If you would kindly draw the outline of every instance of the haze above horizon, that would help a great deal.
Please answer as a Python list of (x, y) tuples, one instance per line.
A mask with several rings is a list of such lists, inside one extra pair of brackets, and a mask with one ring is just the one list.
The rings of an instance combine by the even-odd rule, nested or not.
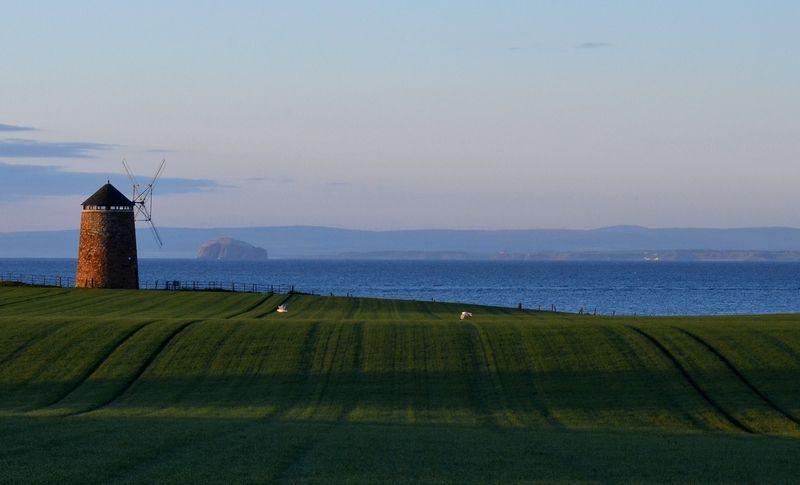
[(81, 202), (109, 179), (126, 194), (129, 188), (120, 161), (125, 157), (144, 182), (163, 157), (168, 159), (167, 175), (157, 188), (155, 222), (164, 227), (328, 226), (378, 230), (428, 228), (486, 229), (589, 228), (623, 225), (655, 227), (717, 227), (800, 226), (795, 185), (800, 173), (799, 39), (796, 33), (800, 4), (791, 1), (753, 2), (454, 2), (239, 2), (101, 3), (47, 2), (6, 4), (0, 38), (0, 232), (78, 228)]

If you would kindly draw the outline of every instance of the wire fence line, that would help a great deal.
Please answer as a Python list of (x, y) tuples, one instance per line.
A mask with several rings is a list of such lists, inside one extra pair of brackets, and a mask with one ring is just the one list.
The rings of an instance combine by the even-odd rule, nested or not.
[(9, 273), (0, 273), (0, 282), (12, 282), (40, 286), (65, 287), (73, 287), (75, 284), (75, 279), (72, 277), (35, 274)]
[[(312, 295), (319, 295), (315, 290), (301, 292), (296, 291), (294, 285), (288, 284), (268, 284), (233, 282), (217, 281), (205, 281), (195, 280), (191, 281), (175, 280), (140, 280), (138, 289), (177, 291), (212, 291), (246, 293), (277, 294), (292, 294), (296, 293)], [(75, 278), (67, 276), (13, 273), (0, 273), (0, 283), (9, 282), (35, 286), (70, 288), (75, 287)], [(538, 306), (535, 310), (546, 312), (559, 312), (556, 305), (552, 304), (547, 307)], [(598, 315), (596, 308), (592, 310), (582, 307), (576, 313), (584, 315)], [(523, 310), (522, 302), (517, 305), (518, 310)], [(353, 296), (348, 292), (346, 296)], [(614, 311), (611, 315), (618, 315)], [(329, 294), (334, 297), (334, 292)], [(526, 309), (534, 309), (532, 306)], [(634, 312), (633, 316), (637, 316)]]
[[(148, 280), (139, 282), (139, 289), (185, 291), (221, 291), (251, 293), (295, 293), (295, 285), (287, 284), (272, 284), (250, 283), (218, 281), (205, 281), (195, 280), (191, 281), (175, 280)], [(64, 288), (75, 287), (75, 278), (67, 276), (14, 273), (0, 273), (0, 282), (10, 282), (38, 286), (59, 287)]]
[(268, 284), (216, 281), (192, 281), (170, 280), (154, 280), (152, 281), (140, 281), (139, 285), (140, 289), (173, 290), (216, 291), (222, 291), (252, 293), (295, 293), (294, 285), (286, 284)]
[[(138, 289), (178, 291), (218, 291), (244, 293), (283, 294), (301, 293), (310, 295), (327, 294), (327, 292), (319, 293), (315, 290), (306, 290), (302, 292), (295, 290), (295, 286), (290, 284), (269, 284), (234, 282), (192, 280), (194, 281), (172, 280), (140, 280)], [(67, 276), (14, 273), (0, 273), (0, 283), (9, 282), (35, 286), (70, 288), (75, 287), (75, 278)], [(565, 312), (565, 310), (559, 310), (556, 305), (552, 304), (546, 307), (538, 306), (537, 308), (529, 307), (525, 309), (533, 309), (544, 312)], [(582, 308), (574, 313), (586, 315), (598, 315), (597, 309)], [(612, 311), (609, 315), (623, 315)], [(522, 302), (516, 307), (522, 311)], [(346, 296), (354, 296), (348, 292)], [(634, 312), (631, 316), (638, 316)]]

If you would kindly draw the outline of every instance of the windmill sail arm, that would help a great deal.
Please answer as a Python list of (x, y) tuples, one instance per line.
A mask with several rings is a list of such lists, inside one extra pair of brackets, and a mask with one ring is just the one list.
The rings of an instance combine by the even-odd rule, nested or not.
[(152, 220), (148, 220), (149, 226), (152, 234), (159, 248), (163, 247), (163, 243), (161, 238), (155, 226), (152, 222)]
[(140, 203), (140, 205), (138, 205), (138, 215), (139, 213), (142, 217), (143, 215), (142, 221), (151, 221), (152, 219), (150, 211), (150, 208), (144, 203)]
[(162, 159), (158, 169), (155, 174), (152, 181), (149, 185), (150, 192), (152, 192), (152, 189), (157, 183), (162, 174), (166, 164), (166, 160)]
[(137, 183), (134, 176), (127, 163), (126, 159), (122, 159), (122, 164), (129, 178), (129, 179), (133, 185), (137, 185)]
[(155, 241), (159, 248), (163, 246), (161, 237), (152, 221), (152, 199), (153, 189), (163, 172), (166, 162), (165, 158), (162, 160), (151, 182), (143, 190), (137, 182), (125, 159), (123, 159), (123, 165), (133, 186), (133, 200), (135, 213), (134, 217), (134, 221), (147, 222)]
[(140, 195), (139, 192), (139, 185), (128, 164), (126, 159), (122, 159), (122, 164), (125, 170), (132, 185), (132, 201), (136, 202)]

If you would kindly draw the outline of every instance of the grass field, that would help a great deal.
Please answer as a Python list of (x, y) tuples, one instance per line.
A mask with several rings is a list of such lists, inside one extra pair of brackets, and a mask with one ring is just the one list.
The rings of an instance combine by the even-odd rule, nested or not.
[[(800, 472), (800, 315), (722, 317), (616, 318), (532, 312), (467, 305), (350, 298), (196, 292), (55, 289), (0, 286), (0, 481), (10, 483), (215, 482), (390, 483), (421, 481), (433, 483), (664, 483), (797, 483)], [(273, 312), (288, 297), (289, 314)], [(460, 322), (460, 311), (470, 310), (475, 318)]]

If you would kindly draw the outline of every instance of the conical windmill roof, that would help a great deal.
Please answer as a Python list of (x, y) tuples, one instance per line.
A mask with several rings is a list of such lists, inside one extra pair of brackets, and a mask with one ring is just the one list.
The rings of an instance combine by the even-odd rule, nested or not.
[(84, 201), (81, 205), (85, 207), (88, 206), (120, 206), (133, 207), (134, 204), (123, 194), (111, 184), (107, 183), (97, 190), (94, 194)]

